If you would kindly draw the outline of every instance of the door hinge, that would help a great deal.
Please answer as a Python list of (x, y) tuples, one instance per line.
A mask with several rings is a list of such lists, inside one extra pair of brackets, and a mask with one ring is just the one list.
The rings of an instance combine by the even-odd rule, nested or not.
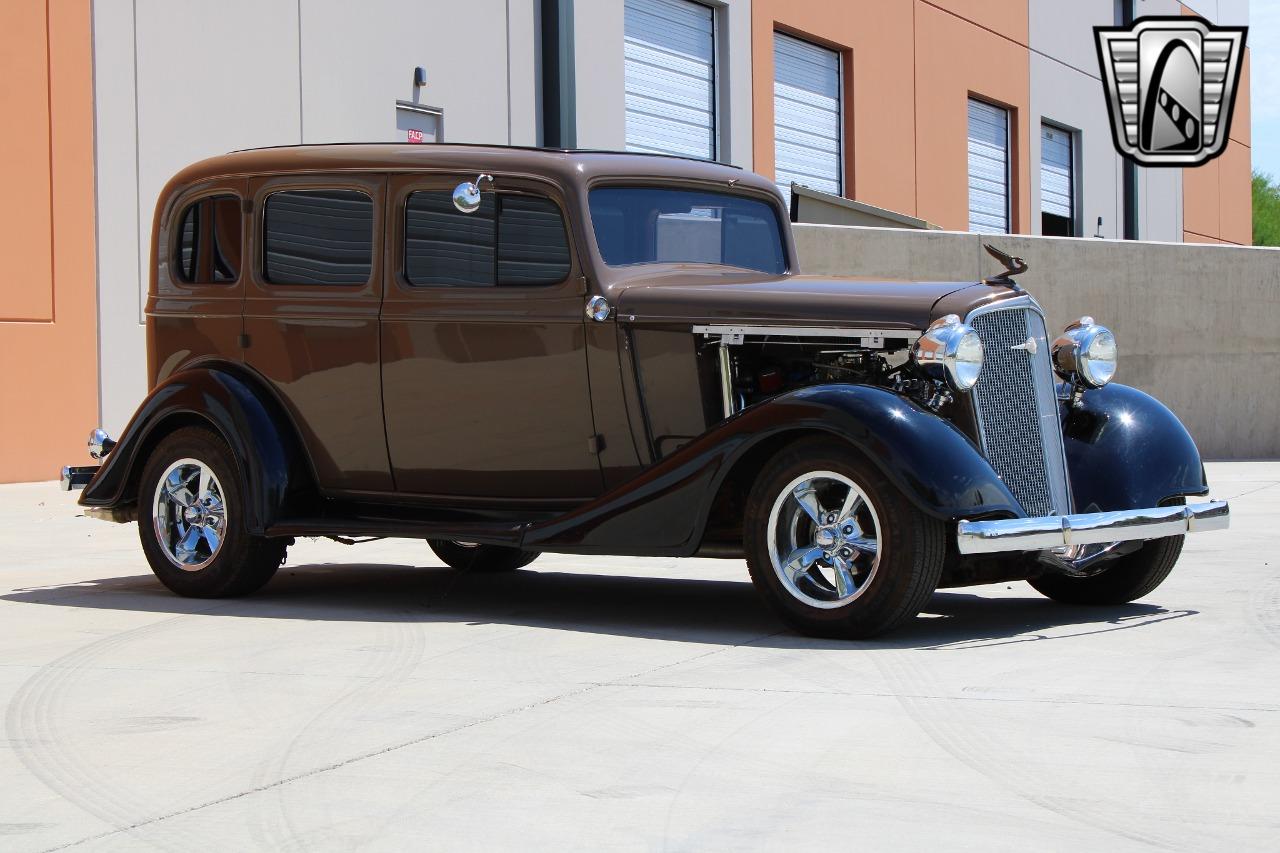
[(249, 335), (245, 333), (239, 334), (237, 339), (238, 347), (242, 349), (247, 349), (250, 345), (250, 339)]
[(603, 436), (598, 434), (588, 437), (588, 452), (593, 455), (597, 455), (604, 449), (604, 443)]

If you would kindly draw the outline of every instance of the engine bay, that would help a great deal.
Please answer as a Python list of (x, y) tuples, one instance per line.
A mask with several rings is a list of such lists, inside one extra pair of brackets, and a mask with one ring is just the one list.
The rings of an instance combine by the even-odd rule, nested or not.
[(717, 361), (718, 380), (722, 387), (727, 373), (732, 391), (731, 401), (726, 399), (725, 416), (780, 394), (820, 384), (839, 383), (859, 384), (885, 388), (904, 395), (937, 412), (954, 400), (945, 384), (922, 374), (910, 360), (910, 339), (885, 339), (883, 348), (854, 345), (847, 341), (813, 341), (800, 338), (744, 338), (741, 343), (731, 344), (712, 338), (703, 342), (704, 356), (700, 361)]

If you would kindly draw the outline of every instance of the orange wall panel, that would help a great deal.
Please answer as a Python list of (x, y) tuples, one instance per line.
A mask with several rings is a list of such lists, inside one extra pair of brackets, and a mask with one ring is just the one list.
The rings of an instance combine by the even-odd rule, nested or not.
[(1231, 139), (1223, 153), (1216, 161), (1219, 165), (1219, 230), (1216, 236), (1223, 241), (1243, 245), (1252, 245), (1252, 217), (1251, 148)]
[(755, 171), (772, 178), (775, 166), (773, 93), (774, 89), (773, 33), (778, 29), (843, 52), (846, 196), (911, 215), (915, 212), (913, 73), (912, 55), (913, 0), (854, 0), (837, 4), (824, 0), (754, 0), (752, 9), (753, 154)]
[(5, 273), (0, 287), (0, 321), (20, 320), (51, 321), (53, 317), (53, 283), (51, 273), (51, 235), (48, 60), (45, 3), (28, 0), (8, 0), (0, 4), (0, 113), (5, 124), (0, 136), (0, 181), (7, 204), (0, 206), (0, 257), (4, 257)]
[[(1028, 0), (924, 0), (930, 5), (953, 14), (1019, 43), (1024, 46), (1029, 46), (1029, 11)], [(1045, 2), (1045, 0), (1031, 0), (1031, 2)], [(1052, 3), (1061, 0), (1047, 0)]]
[[(1232, 116), (1229, 139), (1223, 153), (1217, 158), (1201, 166), (1183, 170), (1183, 223), (1188, 242), (1221, 242), (1252, 246), (1251, 133), (1250, 75), (1250, 50), (1246, 45)], [(1196, 15), (1194, 11), (1181, 5), (1181, 14)]]
[[(54, 479), (61, 464), (89, 464), (83, 441), (97, 419), (96, 257), (94, 211), (93, 80), (90, 0), (57, 0), (48, 7), (38, 0), (0, 3), (10, 21), (16, 7), (37, 8), (42, 30), (34, 36), (29, 29), (18, 35), (0, 25), (0, 48), (34, 52), (30, 39), (37, 39), (39, 53), (49, 55), (22, 77), (5, 79), (6, 97), (37, 100), (43, 96), (53, 115), (46, 112), (42, 127), (22, 128), (45, 139), (43, 153), (29, 152), (26, 160), (0, 162), (0, 172), (7, 181), (24, 170), (43, 170), (43, 180), (23, 201), (22, 212), (47, 209), (50, 213), (34, 237), (44, 246), (49, 265), (42, 278), (29, 282), (52, 293), (52, 322), (0, 322), (0, 349), (6, 366), (0, 377), (0, 482)], [(47, 38), (42, 26), (47, 12)]]
[(1011, 108), (1012, 231), (1024, 233), (1030, 232), (1029, 140), (1030, 90), (1028, 49), (922, 0), (917, 0), (915, 49), (916, 85), (916, 148), (917, 216), (952, 230), (968, 230), (967, 102), (970, 95)]
[(1183, 169), (1183, 226), (1185, 230), (1207, 237), (1217, 238), (1220, 229), (1219, 167), (1221, 157), (1194, 168)]

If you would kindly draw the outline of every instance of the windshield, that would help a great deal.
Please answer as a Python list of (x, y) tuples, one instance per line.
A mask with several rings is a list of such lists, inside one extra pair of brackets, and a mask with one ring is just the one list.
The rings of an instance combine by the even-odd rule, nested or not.
[(656, 263), (697, 263), (733, 266), (773, 274), (786, 272), (786, 255), (783, 247), (781, 226), (774, 206), (762, 200), (728, 193), (681, 189), (609, 186), (592, 189), (589, 194), (590, 213), (598, 247), (607, 265), (616, 266)]

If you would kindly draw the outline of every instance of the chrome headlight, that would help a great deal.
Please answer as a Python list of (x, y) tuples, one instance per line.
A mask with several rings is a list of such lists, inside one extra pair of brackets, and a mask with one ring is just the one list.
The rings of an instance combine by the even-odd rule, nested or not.
[(957, 315), (949, 314), (931, 324), (915, 345), (912, 352), (912, 358), (916, 364), (935, 379), (945, 379), (957, 391), (966, 392), (973, 388), (981, 373), (984, 357), (983, 345), (977, 333), (970, 327), (962, 323)]
[(1114, 334), (1106, 327), (1096, 324), (1092, 317), (1085, 316), (1067, 327), (1053, 345), (1053, 360), (1055, 371), (1066, 381), (1078, 381), (1090, 388), (1101, 388), (1113, 380), (1117, 369), (1117, 346)]

